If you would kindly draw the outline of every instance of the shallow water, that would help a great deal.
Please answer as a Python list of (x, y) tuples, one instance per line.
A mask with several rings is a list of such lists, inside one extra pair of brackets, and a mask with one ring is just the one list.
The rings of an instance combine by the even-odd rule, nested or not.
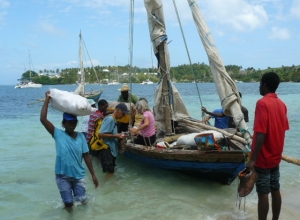
[[(71, 214), (64, 210), (54, 178), (55, 149), (53, 140), (38, 120), (42, 103), (34, 103), (39, 99), (44, 98), (45, 93), (50, 87), (46, 85), (39, 89), (15, 89), (11, 86), (0, 86), (0, 132), (1, 136), (0, 183), (0, 219), (202, 219), (206, 220), (219, 219), (256, 219), (257, 196), (254, 190), (246, 199), (246, 208), (244, 213), (243, 200), (240, 209), (236, 206), (237, 179), (229, 186), (191, 177), (172, 171), (158, 169), (132, 160), (120, 154), (117, 160), (117, 166), (115, 174), (109, 178), (103, 173), (99, 161), (92, 159), (100, 185), (98, 189), (94, 189), (90, 175), (87, 171), (87, 190), (89, 201), (88, 205), (77, 205)], [(278, 90), (279, 96), (287, 105), (290, 124), (290, 129), (287, 133), (284, 154), (300, 159), (299, 139), (300, 121), (300, 101), (300, 84), (292, 83), (282, 83)], [(300, 213), (299, 202), (300, 170), (298, 166), (282, 161), (281, 166), (281, 190), (283, 202), (281, 215), (281, 219), (297, 219)], [(252, 131), (255, 103), (261, 97), (258, 93), (258, 83), (239, 83), (238, 86), (243, 95), (243, 105), (249, 109), (249, 130)], [(201, 118), (200, 103), (195, 84), (175, 84), (183, 97), (192, 117)], [(215, 91), (214, 84), (208, 83), (199, 85), (202, 104), (210, 110), (220, 107), (219, 99)], [(133, 85), (133, 92), (140, 97), (145, 96), (153, 106), (154, 85)], [(106, 86), (102, 98), (112, 101), (118, 98), (120, 86)], [(61, 113), (53, 109), (49, 109), (49, 119), (58, 127), (61, 123)], [(76, 85), (67, 85), (51, 87), (74, 92)], [(92, 87), (96, 89), (97, 85), (88, 85)]]

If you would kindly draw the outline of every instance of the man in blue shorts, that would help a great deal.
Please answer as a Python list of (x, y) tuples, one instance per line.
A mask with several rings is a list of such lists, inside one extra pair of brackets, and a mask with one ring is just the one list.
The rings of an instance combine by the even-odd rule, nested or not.
[(78, 121), (76, 116), (67, 113), (63, 113), (63, 119), (62, 123), (64, 130), (57, 128), (47, 119), (48, 107), (51, 98), (49, 90), (46, 94), (45, 101), (40, 114), (40, 120), (43, 125), (55, 140), (56, 152), (56, 159), (55, 168), (56, 182), (66, 209), (69, 210), (73, 205), (74, 199), (79, 202), (86, 203), (85, 176), (85, 168), (82, 163), (83, 158), (92, 176), (93, 183), (97, 189), (98, 185), (98, 180), (95, 174), (90, 156), (89, 151), (85, 137), (83, 133), (75, 131)]

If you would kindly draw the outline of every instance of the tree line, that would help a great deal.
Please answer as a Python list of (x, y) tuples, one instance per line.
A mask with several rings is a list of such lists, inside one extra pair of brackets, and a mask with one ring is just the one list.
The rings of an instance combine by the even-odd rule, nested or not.
[[(122, 76), (122, 74), (132, 72), (131, 83), (140, 83), (148, 79), (154, 82), (159, 82), (160, 74), (152, 74), (158, 71), (154, 68), (146, 68), (134, 67), (130, 68), (130, 66), (96, 66), (93, 68), (89, 67), (85, 68), (85, 78), (87, 83), (103, 83), (113, 80), (117, 80), (122, 83), (130, 83), (130, 79), (129, 76)], [(300, 65), (296, 66), (283, 66), (275, 68), (267, 67), (269, 68), (263, 70), (250, 67), (244, 70), (241, 66), (233, 65), (228, 65), (224, 67), (233, 80), (248, 82), (255, 82), (260, 81), (261, 77), (265, 72), (272, 71), (276, 72), (280, 77), (282, 82), (300, 82)], [(39, 71), (40, 75), (34, 71), (27, 71), (22, 74), (22, 79), (28, 79), (31, 75), (31, 80), (36, 83), (40, 83), (44, 85), (63, 84), (75, 84), (79, 79), (80, 75), (78, 74), (79, 70), (78, 68), (67, 68), (60, 70), (59, 69), (53, 70), (49, 70)], [(199, 82), (213, 82), (213, 80), (209, 65), (202, 63), (195, 63), (191, 65), (185, 64), (170, 68), (170, 77), (173, 82), (190, 82), (194, 81)]]

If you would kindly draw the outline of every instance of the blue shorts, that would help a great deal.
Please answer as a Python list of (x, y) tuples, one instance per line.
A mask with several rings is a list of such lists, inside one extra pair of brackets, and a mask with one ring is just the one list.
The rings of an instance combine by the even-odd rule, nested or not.
[(272, 191), (276, 191), (280, 189), (280, 182), (279, 184), (280, 177), (279, 166), (277, 166), (277, 167), (269, 169), (266, 169), (255, 167), (255, 171), (257, 172), (258, 176), (258, 178), (256, 182), (256, 190), (259, 195), (266, 194), (270, 193)]
[(76, 201), (84, 203), (86, 200), (85, 178), (79, 179), (75, 179), (71, 177), (69, 177), (65, 175), (60, 175), (56, 174), (56, 182), (60, 192), (61, 196), (62, 199), (64, 203), (73, 203), (75, 196)]

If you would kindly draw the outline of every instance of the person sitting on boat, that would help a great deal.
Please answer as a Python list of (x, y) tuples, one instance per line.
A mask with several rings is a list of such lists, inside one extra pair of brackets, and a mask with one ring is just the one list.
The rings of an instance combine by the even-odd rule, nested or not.
[(117, 156), (119, 152), (119, 140), (121, 140), (125, 137), (122, 133), (118, 133), (117, 125), (117, 121), (116, 120), (121, 118), (125, 115), (130, 113), (129, 112), (127, 106), (123, 103), (121, 103), (116, 106), (114, 111), (113, 114), (106, 116), (103, 121), (100, 130), (98, 134), (99, 138), (103, 138), (105, 144), (108, 145), (108, 148), (99, 151), (99, 155), (103, 171), (104, 172), (114, 173), (114, 167), (116, 166), (115, 161)]
[(130, 101), (135, 104), (137, 103), (139, 99), (138, 98), (136, 95), (129, 93), (130, 89), (128, 85), (123, 85), (121, 89), (118, 90), (122, 93), (119, 96), (118, 100), (116, 101), (121, 102), (129, 103)]
[[(83, 133), (85, 137), (87, 136), (89, 121), (90, 115), (85, 115), (87, 116), (83, 116), (82, 119), (81, 132)], [(96, 104), (94, 100), (92, 99), (88, 99), (88, 101), (91, 106), (91, 107), (96, 108)]]
[(137, 133), (137, 137), (134, 141), (134, 143), (143, 145), (150, 146), (155, 143), (156, 139), (156, 135), (155, 122), (154, 116), (148, 104), (145, 100), (140, 100), (136, 105), (137, 112), (143, 115), (143, 116), (142, 120), (137, 128), (135, 127), (131, 128), (130, 130), (135, 136)]
[(87, 202), (86, 198), (85, 179), (86, 172), (82, 162), (83, 159), (90, 172), (96, 189), (99, 185), (98, 180), (95, 174), (88, 148), (84, 135), (80, 132), (75, 131), (78, 121), (76, 116), (68, 113), (63, 113), (62, 125), (64, 130), (54, 126), (47, 118), (48, 111), (48, 107), (51, 97), (48, 90), (40, 115), (40, 120), (44, 127), (51, 135), (55, 141), (56, 151), (56, 159), (55, 168), (56, 182), (65, 206), (69, 210), (72, 208), (75, 196), (77, 202), (85, 203)]
[[(133, 114), (134, 116), (134, 126), (132, 127), (138, 128), (138, 125), (139, 127), (141, 120), (142, 122), (143, 114), (136, 112), (136, 107), (135, 110)], [(140, 100), (139, 101), (143, 100), (148, 103), (147, 99), (143, 97), (142, 97), (138, 99)]]
[[(245, 123), (246, 122), (249, 122), (248, 112), (247, 108), (246, 108), (243, 106), (241, 106), (241, 110), (243, 114), (244, 118)], [(236, 126), (233, 120), (233, 117), (229, 117), (228, 123), (228, 127), (231, 128), (236, 128)], [(241, 99), (242, 97), (242, 95), (239, 91), (239, 95)]]
[(202, 111), (209, 115), (205, 120), (205, 121), (209, 121), (210, 118), (214, 118), (215, 120), (214, 126), (221, 129), (228, 128), (228, 123), (229, 117), (225, 115), (222, 108), (218, 109), (216, 109), (212, 112), (210, 112), (204, 107), (202, 107)]

